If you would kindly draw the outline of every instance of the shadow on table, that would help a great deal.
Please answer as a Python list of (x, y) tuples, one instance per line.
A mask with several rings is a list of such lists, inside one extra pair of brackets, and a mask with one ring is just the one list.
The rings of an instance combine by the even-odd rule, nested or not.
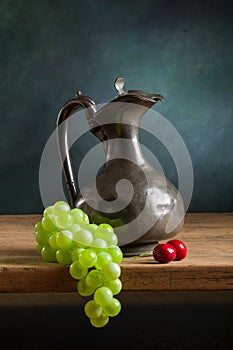
[(124, 297), (122, 311), (116, 318), (111, 319), (109, 324), (104, 329), (96, 329), (92, 327), (83, 312), (83, 305), (79, 303), (63, 305), (8, 305), (0, 307), (0, 339), (1, 349), (13, 348), (20, 349), (51, 350), (68, 349), (128, 349), (137, 350), (141, 349), (170, 350), (198, 350), (207, 349), (216, 350), (220, 349), (225, 350), (232, 349), (233, 339), (232, 324), (233, 302), (220, 303), (210, 302), (200, 303), (187, 301), (183, 303), (180, 299), (176, 302), (151, 301), (143, 305), (139, 298), (128, 303), (130, 292), (127, 297)]

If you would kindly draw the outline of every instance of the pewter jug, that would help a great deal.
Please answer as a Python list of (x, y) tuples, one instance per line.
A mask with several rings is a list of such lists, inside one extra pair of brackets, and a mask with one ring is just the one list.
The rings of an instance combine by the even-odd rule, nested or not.
[[(159, 101), (163, 101), (163, 97), (159, 94), (149, 93), (139, 90), (132, 90), (124, 91), (124, 78), (117, 78), (114, 84), (118, 95), (109, 103), (99, 109), (91, 98), (84, 95), (79, 91), (76, 98), (65, 103), (58, 114), (57, 123), (58, 146), (68, 190), (70, 197), (71, 206), (81, 208), (88, 214), (90, 221), (97, 224), (108, 223), (113, 226), (118, 238), (120, 246), (125, 256), (135, 255), (150, 251), (158, 241), (169, 239), (178, 233), (183, 226), (184, 218), (184, 206), (182, 198), (176, 187), (147, 161), (144, 156), (139, 142), (140, 122), (144, 114)], [(106, 160), (100, 175), (94, 181), (78, 191), (68, 144), (68, 120), (79, 108), (83, 108), (88, 121), (90, 130), (103, 144)]]

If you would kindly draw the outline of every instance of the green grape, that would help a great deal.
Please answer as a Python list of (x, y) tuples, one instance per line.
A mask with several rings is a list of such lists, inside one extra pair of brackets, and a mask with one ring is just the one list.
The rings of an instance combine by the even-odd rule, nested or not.
[(97, 260), (97, 255), (94, 250), (90, 249), (85, 249), (87, 250), (82, 251), (79, 256), (79, 261), (83, 267), (90, 268), (94, 266)]
[(69, 251), (61, 249), (58, 249), (56, 252), (56, 258), (58, 262), (62, 265), (69, 265), (72, 261), (71, 256), (69, 252)]
[(73, 249), (71, 253), (71, 258), (73, 262), (76, 261), (78, 261), (79, 260), (79, 256), (81, 252), (85, 250), (84, 248), (78, 248), (80, 247)]
[(89, 219), (86, 213), (82, 210), (78, 208), (75, 208), (71, 210), (71, 213), (75, 221), (77, 221), (79, 223), (80, 221), (89, 224)]
[(86, 281), (87, 285), (96, 289), (102, 286), (104, 282), (104, 277), (102, 271), (96, 270), (92, 270), (87, 274), (86, 279)]
[(35, 233), (36, 231), (40, 231), (44, 230), (42, 225), (42, 221), (38, 221), (35, 225), (34, 227)]
[(96, 268), (98, 269), (102, 269), (104, 265), (110, 262), (112, 262), (112, 258), (110, 254), (106, 252), (100, 252), (98, 253), (97, 254), (97, 261), (95, 265)]
[(103, 248), (107, 248), (107, 243), (104, 239), (98, 238), (96, 239), (94, 239), (91, 245), (93, 248), (100, 248), (98, 249)]
[(70, 231), (74, 234), (80, 232), (78, 231), (82, 230), (82, 226), (78, 224), (74, 223), (76, 224), (71, 224), (73, 225), (69, 227), (69, 231)]
[(104, 306), (108, 304), (112, 301), (113, 297), (112, 291), (109, 288), (105, 287), (101, 287), (97, 289), (94, 294), (94, 299), (96, 303), (102, 306)]
[(52, 206), (48, 206), (48, 207), (44, 209), (43, 216), (54, 215), (54, 207)]
[(119, 294), (122, 288), (122, 283), (120, 279), (117, 279), (113, 280), (107, 280), (104, 282), (104, 286), (112, 290), (113, 295), (115, 295)]
[(55, 218), (55, 224), (57, 228), (63, 230), (61, 229), (66, 229), (70, 227), (73, 223), (73, 219), (71, 214), (67, 212), (60, 212)]
[(97, 227), (100, 229), (108, 230), (110, 232), (114, 232), (114, 231), (111, 225), (106, 223), (102, 223)]
[(70, 211), (70, 207), (68, 203), (64, 201), (59, 201), (55, 203), (53, 209), (55, 214), (58, 215), (62, 212), (68, 212)]
[(36, 231), (35, 234), (35, 238), (37, 243), (38, 243), (42, 246), (44, 246), (48, 244), (49, 239), (50, 235), (48, 231), (45, 231), (43, 228), (42, 230)]
[(88, 215), (84, 212), (83, 221), (88, 224), (89, 224), (89, 219)]
[(117, 263), (111, 262), (105, 265), (104, 266), (102, 270), (104, 276), (106, 280), (114, 280), (120, 277), (121, 271), (120, 267)]
[(73, 235), (70, 231), (66, 230), (64, 230), (60, 232), (57, 232), (56, 237), (56, 243), (59, 248), (64, 249), (70, 249), (73, 243), (72, 238), (73, 240)]
[(98, 227), (96, 224), (89, 224), (88, 227), (91, 232), (94, 233)]
[(74, 220), (74, 222), (79, 224), (85, 221), (82, 219), (84, 218), (83, 211), (81, 209), (75, 208), (73, 210), (72, 208), (70, 212)]
[(48, 245), (49, 246), (44, 246), (41, 251), (42, 258), (46, 261), (49, 262), (57, 262), (56, 257), (56, 250), (55, 250)]
[(50, 246), (56, 250), (59, 248), (56, 241), (57, 235), (58, 232), (56, 232), (52, 233), (49, 237), (48, 242)]
[(101, 306), (97, 304), (96, 303), (94, 300), (90, 300), (85, 304), (84, 311), (85, 313), (88, 318), (97, 318), (101, 316), (102, 314), (102, 310), (103, 310)]
[(36, 243), (36, 249), (39, 254), (41, 254), (41, 253), (43, 246), (42, 246), (38, 243)]
[(110, 225), (106, 224), (100, 224), (96, 230), (95, 233), (95, 238), (99, 238), (104, 240), (108, 242), (111, 241), (112, 238), (114, 234), (114, 230), (113, 229)]
[(90, 246), (92, 244), (93, 238), (92, 233), (90, 231), (83, 229), (81, 229), (81, 230), (75, 233), (73, 237), (73, 240), (80, 245), (85, 246)]
[(109, 321), (109, 317), (104, 315), (99, 316), (101, 317), (94, 318), (90, 318), (90, 321), (93, 326), (97, 328), (100, 328), (105, 326)]
[(121, 249), (117, 246), (112, 246), (107, 249), (107, 251), (110, 255), (111, 254), (113, 262), (118, 263), (116, 264), (120, 264), (123, 258), (123, 255)]
[(90, 296), (94, 293), (95, 289), (96, 288), (89, 287), (86, 282), (85, 278), (81, 278), (77, 284), (77, 288), (78, 292), (81, 296)]
[(69, 271), (71, 276), (76, 279), (80, 279), (84, 278), (87, 274), (88, 273), (88, 269), (84, 267), (76, 260), (70, 266)]
[(113, 234), (113, 235), (110, 241), (108, 241), (108, 245), (110, 246), (114, 245), (114, 246), (118, 244), (118, 238), (116, 234)]
[(115, 298), (113, 298), (111, 302), (107, 305), (103, 306), (103, 310), (105, 315), (107, 316), (114, 317), (118, 315), (120, 313), (121, 309), (121, 304), (119, 300)]
[(52, 214), (49, 214), (45, 216), (42, 219), (42, 225), (44, 229), (45, 230), (49, 232), (52, 232), (58, 229), (56, 227), (55, 225), (55, 222), (56, 216)]

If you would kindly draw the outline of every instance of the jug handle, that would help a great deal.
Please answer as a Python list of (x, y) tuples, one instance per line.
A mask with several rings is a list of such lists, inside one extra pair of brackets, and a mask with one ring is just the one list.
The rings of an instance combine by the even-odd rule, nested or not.
[(68, 141), (68, 125), (69, 119), (77, 110), (81, 108), (85, 109), (85, 112), (87, 120), (90, 120), (96, 112), (95, 103), (90, 97), (83, 95), (79, 90), (76, 95), (77, 97), (76, 99), (72, 99), (68, 101), (63, 105), (58, 114), (56, 126), (57, 126), (57, 139), (58, 149), (60, 157), (62, 164), (63, 171), (65, 176), (67, 188), (69, 195), (72, 207), (75, 208), (75, 202), (77, 198), (78, 194), (77, 185), (74, 174), (73, 167), (70, 155)]

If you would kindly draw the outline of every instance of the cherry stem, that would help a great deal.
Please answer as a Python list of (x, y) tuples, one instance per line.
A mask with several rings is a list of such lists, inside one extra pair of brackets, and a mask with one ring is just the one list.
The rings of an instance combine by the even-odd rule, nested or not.
[(140, 258), (146, 256), (152, 255), (152, 252), (154, 251), (150, 250), (149, 251), (145, 251), (144, 253), (130, 257), (125, 257), (125, 259), (128, 259), (126, 260), (131, 259), (135, 259)]

